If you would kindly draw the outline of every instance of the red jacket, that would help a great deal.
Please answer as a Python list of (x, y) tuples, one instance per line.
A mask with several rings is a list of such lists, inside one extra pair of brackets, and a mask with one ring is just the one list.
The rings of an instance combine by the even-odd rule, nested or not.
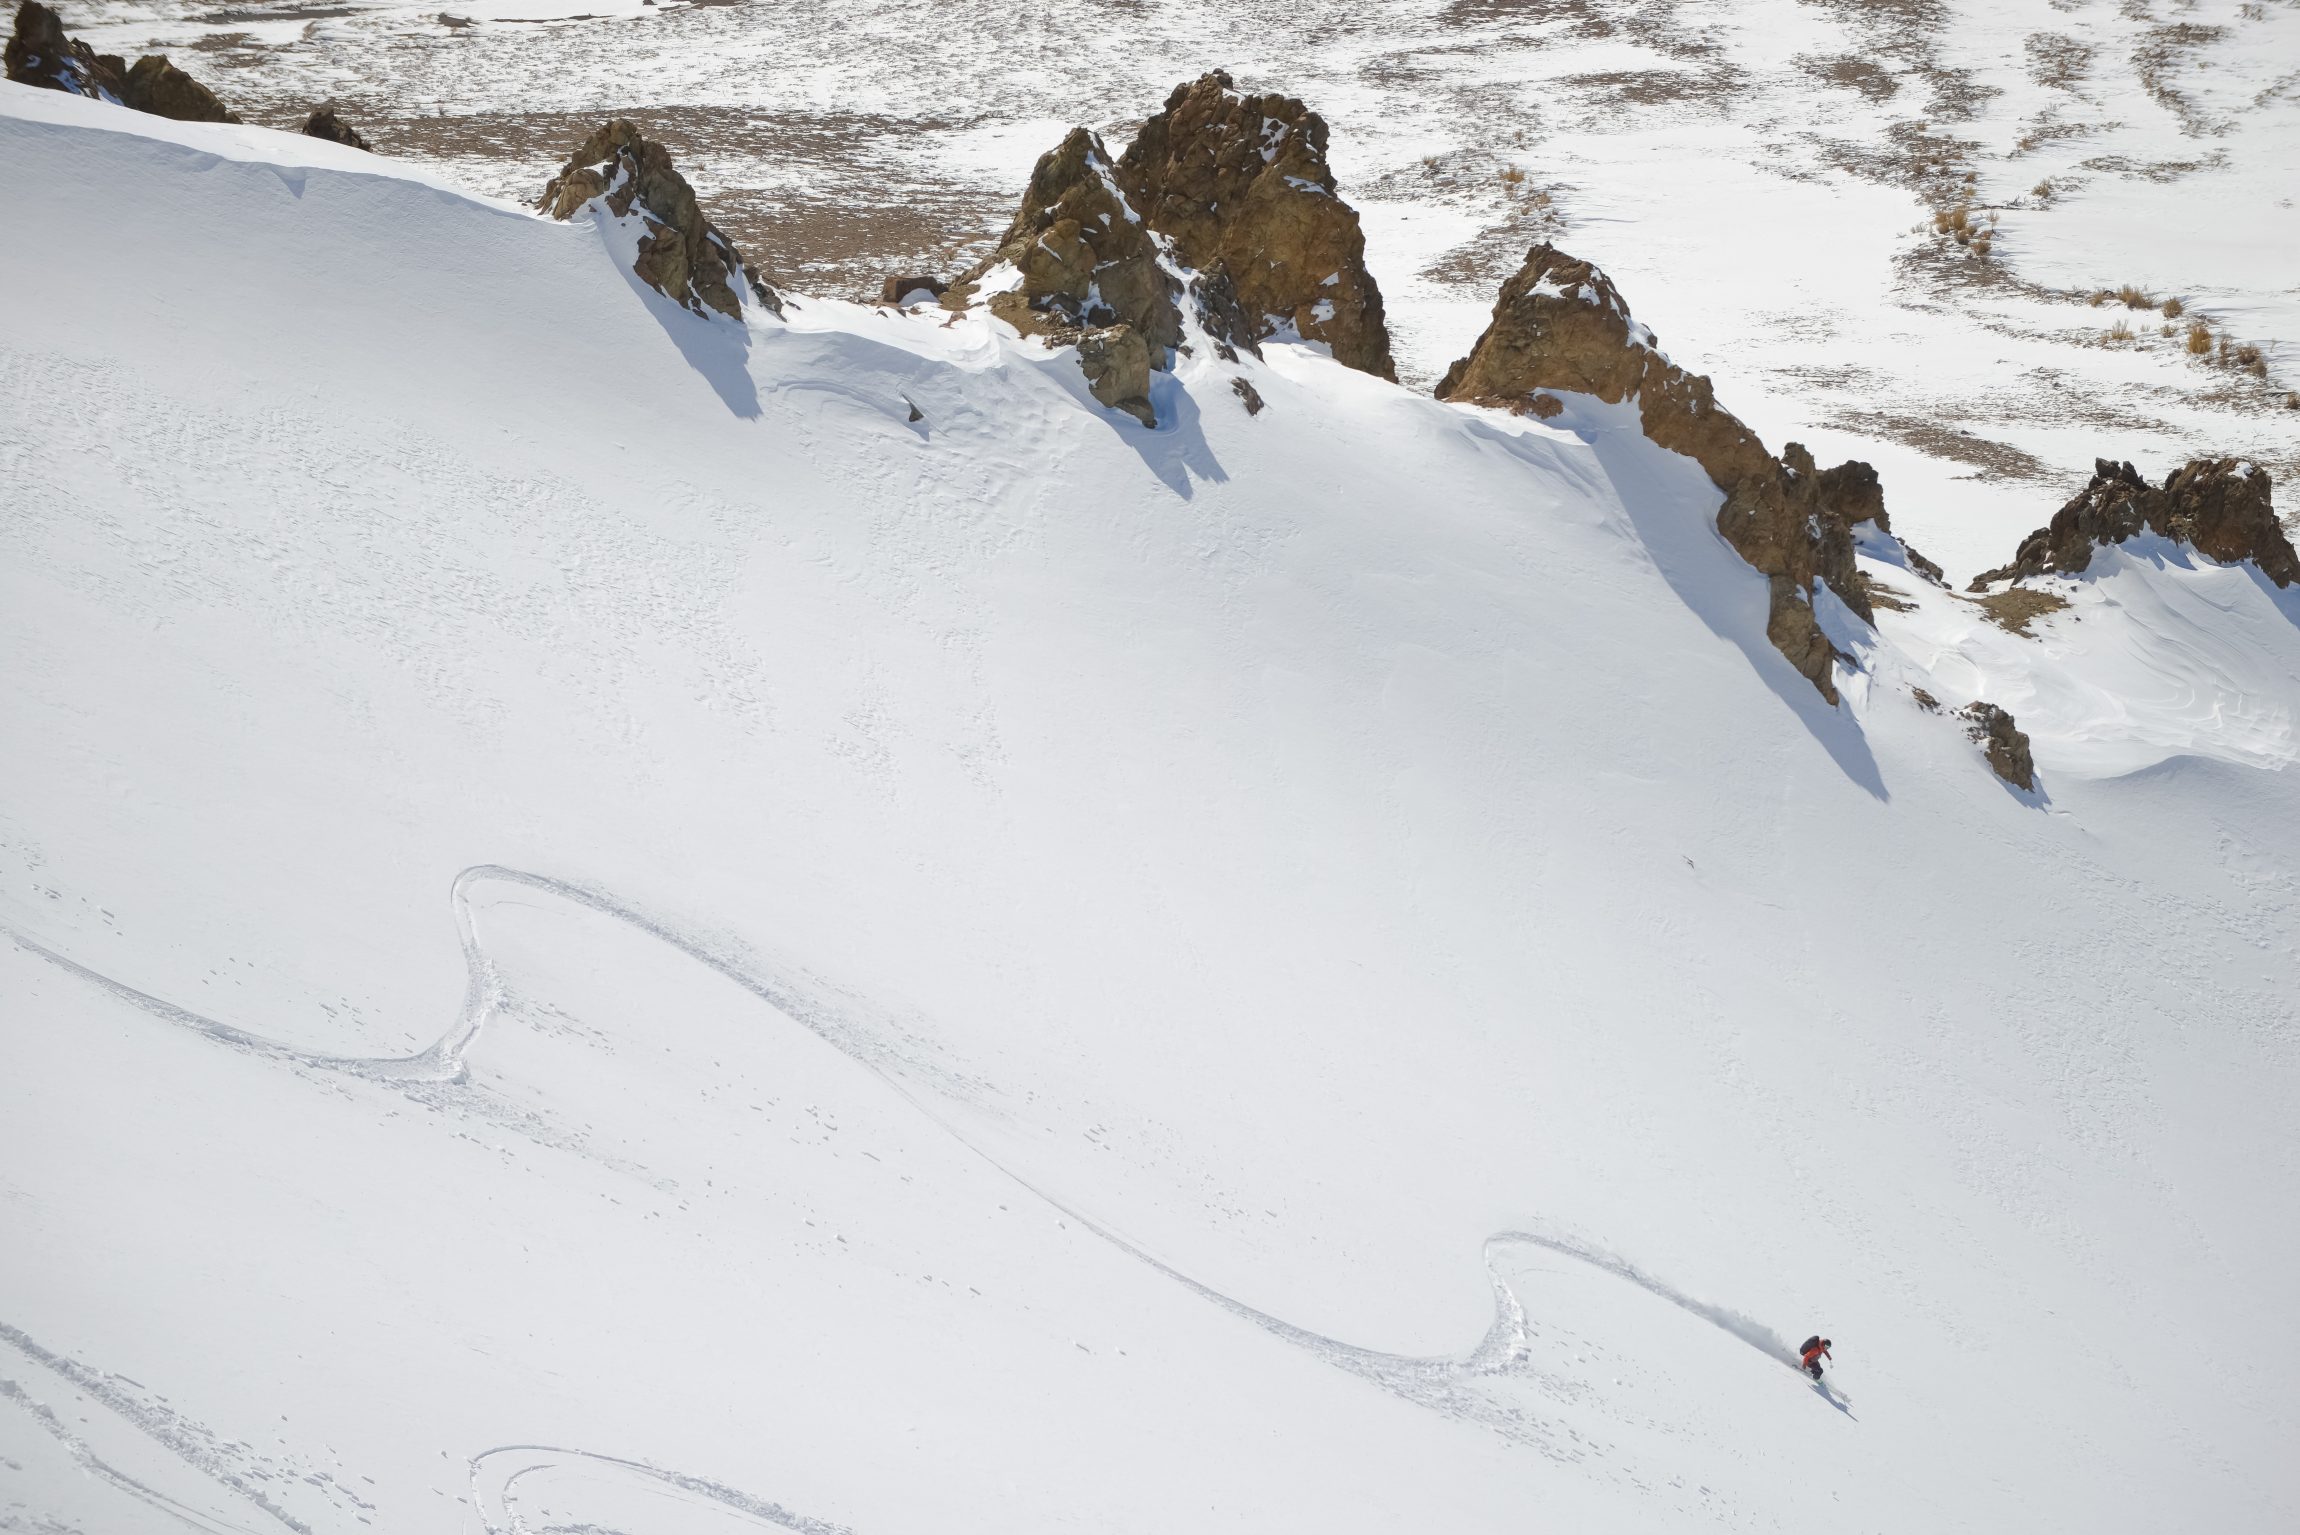
[(1825, 1357), (1833, 1358), (1825, 1344), (1817, 1344), (1812, 1348), (1803, 1352), (1802, 1363), (1807, 1366), (1812, 1365), (1816, 1359)]

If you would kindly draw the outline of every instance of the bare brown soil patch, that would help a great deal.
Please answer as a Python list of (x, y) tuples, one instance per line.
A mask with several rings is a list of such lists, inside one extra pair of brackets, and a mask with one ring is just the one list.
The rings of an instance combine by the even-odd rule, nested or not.
[(1970, 599), (1990, 620), (2009, 632), (2024, 638), (2036, 638), (2029, 626), (2037, 620), (2068, 608), (2070, 604), (2067, 600), (2054, 594), (2022, 586), (2013, 586), (2001, 592)]

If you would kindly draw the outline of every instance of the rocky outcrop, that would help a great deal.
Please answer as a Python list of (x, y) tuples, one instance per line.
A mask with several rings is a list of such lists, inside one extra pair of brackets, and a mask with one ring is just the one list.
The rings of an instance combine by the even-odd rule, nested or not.
[(948, 285), (932, 275), (916, 275), (896, 274), (886, 278), (882, 285), (880, 302), (887, 305), (898, 305), (911, 295), (923, 294), (930, 299), (938, 299), (948, 290)]
[(127, 72), (122, 103), (138, 110), (181, 122), (240, 123), (240, 117), (225, 108), (219, 99), (206, 87), (162, 55), (151, 55), (140, 58)]
[(1149, 397), (1151, 353), (1140, 332), (1128, 325), (1117, 325), (1084, 332), (1076, 342), (1080, 363), (1092, 396), (1104, 405), (1123, 411), (1148, 426), (1156, 426), (1155, 412)]
[(99, 55), (87, 44), (66, 35), (59, 13), (35, 0), (23, 0), (15, 14), (13, 30), (0, 61), (4, 61), (6, 78), (12, 82), (118, 102), (125, 100), (127, 67), (117, 56)]
[(2280, 588), (2300, 583), (2300, 557), (2274, 514), (2269, 473), (2256, 465), (2237, 459), (2198, 459), (2171, 473), (2161, 487), (2148, 485), (2131, 464), (2098, 459), (2090, 482), (2042, 527), (2022, 541), (2011, 564), (1978, 575), (1968, 589), (1978, 592), (1997, 582), (2054, 573), (2080, 573), (2088, 568), (2096, 549), (2149, 532), (2189, 545), (2209, 558), (2226, 563), (2250, 560)]
[(371, 146), (359, 132), (341, 119), (332, 105), (323, 105), (312, 112), (299, 130), (305, 135), (364, 151), (371, 151)]
[(694, 313), (740, 317), (744, 289), (774, 314), (782, 314), (781, 298), (743, 258), (741, 252), (703, 216), (691, 185), (676, 171), (664, 146), (645, 138), (627, 119), (610, 120), (583, 143), (546, 188), (537, 207), (552, 218), (566, 220), (595, 205), (616, 219), (637, 218), (643, 225), (633, 269), (639, 278)]
[(117, 56), (97, 54), (87, 43), (66, 35), (59, 13), (35, 0), (21, 0), (3, 56), (7, 78), (14, 82), (96, 98), (179, 121), (238, 123), (242, 120), (224, 106), (212, 92), (162, 55), (147, 55), (129, 67)]
[(1178, 283), (1162, 260), (1158, 243), (1113, 176), (1112, 161), (1098, 135), (1079, 127), (1037, 162), (1020, 208), (996, 249), (949, 288), (941, 302), (954, 310), (980, 301), (1022, 333), (1077, 347), (1094, 398), (1156, 426), (1148, 394), (1148, 373), (1169, 367), (1170, 350), (1183, 339)]
[(1974, 741), (1982, 746), (1989, 765), (2006, 782), (2026, 792), (2035, 791), (2035, 771), (2029, 737), (2017, 728), (2014, 717), (2000, 707), (1986, 702), (1975, 702), (1961, 712), (1972, 723), (1969, 733)]
[(1725, 496), (1716, 527), (1740, 555), (1769, 579), (1768, 638), (1826, 699), (1837, 701), (1832, 665), (1839, 657), (1814, 613), (1815, 590), (1823, 586), (1851, 611), (1871, 623), (1874, 615), (1854, 562), (1854, 526), (1865, 521), (1890, 534), (1880, 484), (1873, 468), (1856, 460), (1822, 471), (1802, 445), (1790, 443), (1777, 460), (1754, 433), (1716, 402), (1710, 381), (1673, 365), (1657, 348), (1652, 333), (1634, 320), (1613, 283), (1595, 267), (1544, 244), (1533, 247), (1521, 269), (1504, 283), (1489, 326), (1470, 352), (1451, 367), (1436, 390), (1441, 399), (1493, 405), (1548, 418), (1561, 411), (1557, 393), (1588, 394), (1612, 404), (1635, 398), (1644, 434), (1657, 444), (1696, 460)]
[(1137, 333), (1160, 370), (1167, 366), (1166, 351), (1182, 340), (1177, 281), (1164, 268), (1148, 226), (1117, 185), (1110, 157), (1098, 135), (1077, 127), (1037, 162), (1020, 208), (994, 252), (961, 277), (943, 298), (947, 307), (959, 307), (986, 297), (991, 311), (1023, 332), (1067, 344), (1087, 330), (1123, 326)]
[(1208, 327), (1225, 340), (1249, 346), (1285, 327), (1329, 347), (1337, 361), (1384, 378), (1395, 378), (1381, 292), (1364, 264), (1364, 238), (1354, 209), (1339, 197), (1326, 157), (1328, 129), (1324, 119), (1291, 97), (1240, 94), (1226, 73), (1215, 72), (1174, 90), (1161, 111), (1146, 122), (1116, 166), (1117, 185), (1154, 231), (1170, 240), (1179, 263), (1199, 271), (1234, 295), (1238, 315), (1231, 330)]

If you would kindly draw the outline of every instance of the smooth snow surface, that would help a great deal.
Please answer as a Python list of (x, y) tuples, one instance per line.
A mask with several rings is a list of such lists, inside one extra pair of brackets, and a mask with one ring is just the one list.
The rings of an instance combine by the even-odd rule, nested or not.
[[(1442, 405), (1284, 344), (1230, 367), (1204, 346), (1156, 383), (1157, 431), (1094, 405), (1075, 364), (986, 320), (807, 300), (744, 326), (692, 317), (633, 282), (598, 223), (554, 224), (310, 142), (179, 124), (0, 87), (0, 148), (43, 235), (0, 244), (0, 1189), (0, 1528), (47, 1531), (1521, 1531), (2280, 1531), (2300, 1522), (2296, 934), (2300, 932), (2300, 595), (2155, 545), (2105, 555), (2025, 640), (1871, 548), (1870, 574), (1905, 591), (1830, 708), (1763, 640), (1764, 583), (1713, 534), (1714, 487), (1593, 401), (1547, 425)], [(2034, 736), (2040, 791), (2007, 789), (1949, 711), (1979, 698), (2010, 706)], [(1811, 1330), (1838, 1344), (1825, 1391), (1784, 1359)]]

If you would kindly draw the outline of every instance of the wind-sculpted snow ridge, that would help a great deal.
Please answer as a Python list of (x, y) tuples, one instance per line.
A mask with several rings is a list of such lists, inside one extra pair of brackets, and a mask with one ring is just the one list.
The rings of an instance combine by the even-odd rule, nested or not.
[[(466, 964), (466, 987), (454, 1022), (430, 1047), (406, 1056), (354, 1057), (303, 1050), (186, 1009), (73, 960), (12, 927), (0, 928), (17, 946), (159, 1019), (235, 1050), (412, 1090), (467, 1079), (467, 1058), (509, 996), (505, 981), (481, 937), (472, 899), (476, 887), (495, 882), (550, 895), (632, 927), (728, 980), (866, 1070), (965, 1149), (1040, 1201), (1154, 1271), (1282, 1341), (1417, 1406), (1488, 1427), (1514, 1442), (1552, 1452), (1544, 1426), (1478, 1389), (1481, 1382), (1510, 1373), (1527, 1355), (1529, 1336), (1526, 1301), (1496, 1261), (1514, 1248), (1532, 1248), (1564, 1256), (1621, 1279), (1787, 1364), (1797, 1355), (1775, 1331), (1740, 1312), (1699, 1299), (1593, 1242), (1560, 1230), (1510, 1229), (1489, 1236), (1481, 1252), (1494, 1299), (1493, 1322), (1466, 1355), (1415, 1356), (1368, 1348), (1290, 1322), (1192, 1276), (1045, 1188), (971, 1140), (799, 984), (760, 975), (699, 938), (590, 886), (497, 865), (478, 865), (463, 870), (450, 885), (450, 906)], [(521, 1528), (508, 1510), (511, 1484), (557, 1457), (578, 1457), (619, 1467), (809, 1535), (839, 1530), (713, 1483), (635, 1462), (573, 1450), (514, 1445), (474, 1459), (475, 1486), (487, 1484), (479, 1503), (491, 1531)], [(191, 1464), (246, 1495), (294, 1529), (304, 1530), (186, 1436), (104, 1381), (100, 1373), (43, 1351), (22, 1335), (0, 1325), (0, 1338), (68, 1378)], [(542, 1458), (511, 1466), (513, 1452)]]

